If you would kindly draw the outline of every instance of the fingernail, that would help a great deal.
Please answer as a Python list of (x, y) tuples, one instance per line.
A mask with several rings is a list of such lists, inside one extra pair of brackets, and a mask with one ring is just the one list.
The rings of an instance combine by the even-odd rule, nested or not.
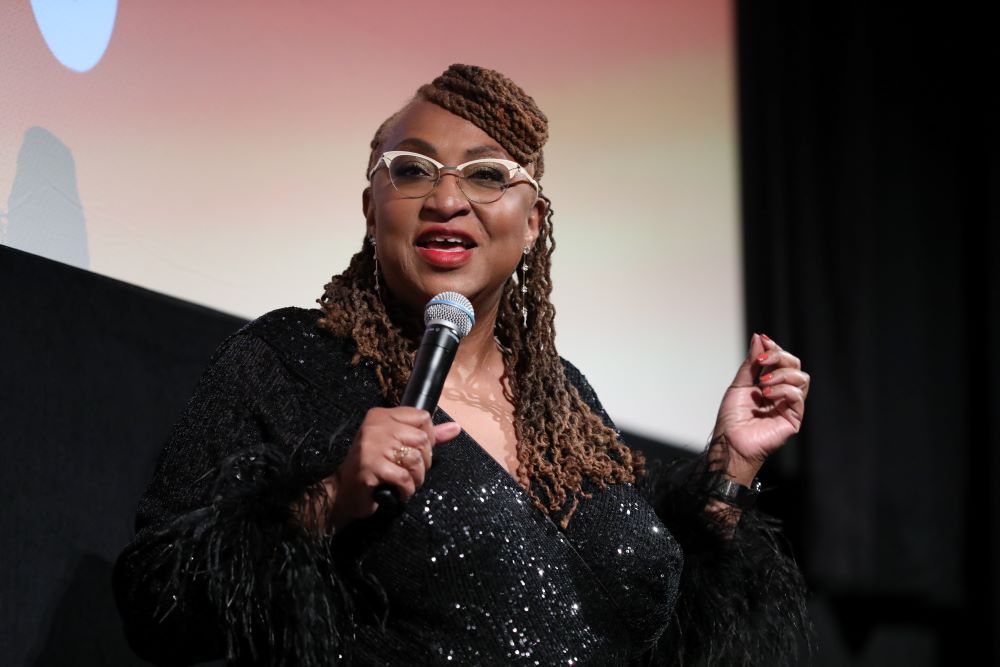
[(766, 334), (760, 333), (762, 334), (759, 334), (762, 338), (766, 340), (770, 340), (770, 339)]
[(760, 381), (763, 382), (769, 381), (773, 376), (773, 373), (768, 373), (762, 376), (761, 375)]
[(757, 357), (757, 361), (762, 362), (768, 359), (768, 355), (767, 353), (763, 353)]
[(762, 392), (764, 396), (768, 396), (772, 393), (773, 389), (772, 387), (765, 387)]

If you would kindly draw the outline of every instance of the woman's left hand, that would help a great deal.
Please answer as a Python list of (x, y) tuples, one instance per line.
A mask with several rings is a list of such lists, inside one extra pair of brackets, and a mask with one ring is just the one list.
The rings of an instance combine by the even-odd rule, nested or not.
[(767, 457), (782, 446), (790, 436), (798, 432), (802, 423), (810, 381), (809, 375), (802, 370), (800, 360), (763, 334), (753, 334), (749, 352), (724, 396), (719, 411), (712, 441), (717, 442), (722, 435), (725, 440), (725, 468), (727, 476), (744, 485), (749, 485)]

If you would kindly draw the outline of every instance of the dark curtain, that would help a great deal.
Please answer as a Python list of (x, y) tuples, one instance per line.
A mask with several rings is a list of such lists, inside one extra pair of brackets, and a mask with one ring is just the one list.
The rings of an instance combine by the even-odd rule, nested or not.
[(817, 664), (965, 664), (978, 654), (978, 664), (1000, 664), (997, 579), (1000, 453), (1000, 335), (997, 137), (997, 49), (984, 10), (941, 5), (852, 6), (832, 3), (736, 3), (742, 197), (748, 327), (769, 334), (801, 357), (814, 382), (803, 432), (769, 467), (796, 551), (814, 591), (820, 642)]

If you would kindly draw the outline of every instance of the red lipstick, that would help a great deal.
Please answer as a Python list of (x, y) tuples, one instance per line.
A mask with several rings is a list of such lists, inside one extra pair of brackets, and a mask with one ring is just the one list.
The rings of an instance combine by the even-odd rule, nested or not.
[(430, 265), (438, 268), (453, 269), (464, 265), (470, 261), (477, 244), (468, 234), (461, 230), (444, 226), (436, 226), (424, 230), (418, 237), (415, 244), (418, 254)]

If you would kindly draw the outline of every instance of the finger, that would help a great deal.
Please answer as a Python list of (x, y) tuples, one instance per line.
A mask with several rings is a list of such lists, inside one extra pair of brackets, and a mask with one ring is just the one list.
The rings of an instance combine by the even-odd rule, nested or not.
[(434, 425), (431, 416), (427, 411), (407, 406), (401, 406), (394, 408), (388, 409), (387, 413), (395, 424), (409, 429), (413, 428), (418, 429), (424, 434), (425, 443), (412, 440), (400, 441), (410, 446), (417, 447), (422, 451), (427, 450), (426, 465), (430, 466), (430, 457), (429, 452), (430, 448), (435, 442)]
[(395, 421), (400, 423), (419, 428), (424, 428), (433, 424), (430, 413), (425, 410), (407, 406), (399, 406), (386, 409), (389, 417)]
[(409, 472), (414, 482), (415, 488), (419, 488), (423, 483), (425, 477), (426, 469), (423, 457), (419, 449), (405, 446), (399, 446), (394, 449), (392, 453), (392, 459), (394, 464)]
[(425, 478), (427, 469), (422, 456), (418, 450), (411, 450), (408, 454), (404, 462), (404, 466), (411, 474), (415, 488), (419, 488), (423, 485)]
[(756, 364), (755, 360), (761, 355), (765, 353), (764, 348), (764, 343), (761, 335), (754, 333), (751, 338), (749, 350), (747, 355), (738, 370), (731, 386), (738, 387), (749, 387), (754, 385), (756, 374)]
[(426, 422), (422, 423), (420, 427), (423, 433), (426, 435), (427, 441), (426, 449), (429, 451), (436, 443), (436, 434), (433, 421), (429, 414)]
[(776, 405), (787, 418), (791, 418), (797, 429), (803, 417), (805, 404), (803, 392), (800, 388), (787, 384), (765, 387), (762, 391), (763, 398)]
[(758, 355), (754, 360), (756, 368), (765, 373), (770, 372), (778, 368), (791, 368), (797, 370), (801, 369), (801, 362), (797, 357), (786, 351), (782, 350), (773, 350), (768, 352), (764, 352)]
[(412, 473), (408, 469), (401, 467), (390, 461), (384, 461), (377, 471), (376, 475), (381, 483), (387, 483), (396, 488), (401, 501), (407, 500), (414, 495), (416, 488)]
[(413, 468), (411, 471), (415, 489), (419, 489), (424, 483), (426, 474), (426, 469), (421, 462)]
[(390, 453), (395, 446), (402, 445), (417, 449), (424, 448), (430, 448), (433, 441), (429, 435), (422, 429), (406, 426), (398, 426), (392, 433), (390, 438), (395, 444), (389, 448)]
[(461, 432), (461, 426), (454, 422), (448, 422), (431, 426), (430, 439), (426, 445), (421, 445), (417, 448), (423, 458), (423, 461), (425, 470), (431, 468), (433, 457), (433, 447), (453, 439)]
[[(410, 412), (406, 414), (393, 414), (398, 408), (387, 409), (383, 408), (376, 408), (369, 411), (358, 432), (358, 439), (373, 443), (384, 443), (388, 441), (396, 442), (413, 447), (428, 445), (433, 441), (434, 434), (431, 428), (430, 416), (424, 411), (416, 409), (416, 414)], [(406, 411), (415, 410), (407, 407)]]
[(456, 437), (461, 432), (462, 428), (457, 422), (447, 422), (441, 424), (435, 425), (433, 429), (435, 445), (450, 441)]
[(797, 387), (807, 393), (810, 380), (809, 375), (803, 371), (784, 368), (780, 368), (762, 374), (758, 384), (762, 387), (783, 384), (789, 384)]
[(778, 343), (765, 334), (760, 334), (764, 348), (763, 351), (765, 352), (769, 352), (772, 350), (779, 350), (783, 349)]
[(414, 451), (418, 453), (420, 462), (424, 470), (429, 469), (432, 463), (432, 458), (433, 440), (427, 444), (416, 449)]

